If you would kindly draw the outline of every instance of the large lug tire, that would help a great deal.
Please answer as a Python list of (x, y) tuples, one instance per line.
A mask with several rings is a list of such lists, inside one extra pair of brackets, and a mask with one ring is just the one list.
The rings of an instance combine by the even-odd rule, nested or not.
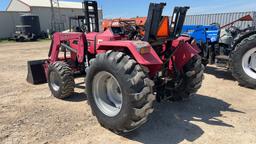
[(149, 114), (153, 112), (153, 103), (155, 100), (155, 95), (153, 95), (153, 87), (154, 83), (147, 76), (140, 65), (134, 60), (127, 55), (121, 52), (108, 51), (107, 53), (97, 55), (96, 58), (90, 61), (90, 66), (87, 72), (86, 83), (87, 87), (88, 101), (91, 107), (93, 113), (97, 118), (100, 124), (104, 127), (116, 133), (120, 133), (127, 132), (131, 131), (137, 128), (143, 124), (148, 120)]
[(243, 39), (240, 43), (237, 44), (234, 50), (235, 51), (232, 51), (230, 58), (230, 67), (232, 74), (238, 81), (240, 85), (251, 88), (256, 88), (256, 34), (255, 34), (248, 36), (249, 37)]
[(204, 78), (204, 70), (205, 68), (203, 64), (200, 56), (196, 55), (184, 66), (183, 70), (182, 79), (180, 85), (172, 91), (172, 98), (169, 100), (176, 101), (180, 101), (186, 99), (188, 99), (191, 95), (195, 93), (201, 88), (202, 82)]
[[(208, 60), (209, 64), (214, 64), (215, 62), (215, 45), (209, 45), (209, 55)], [(206, 65), (205, 64), (205, 66), (206, 66)]]
[(58, 61), (54, 63), (49, 65), (48, 70), (48, 84), (51, 91), (54, 97), (61, 99), (63, 99), (70, 96), (74, 93), (74, 89), (75, 85), (73, 74), (71, 69), (67, 64), (63, 62)]
[(202, 52), (198, 54), (202, 57), (202, 63), (204, 66), (208, 66), (206, 65), (209, 64), (210, 61), (209, 56), (209, 51), (211, 47), (210, 45), (209, 47), (208, 43), (206, 44), (205, 45), (202, 41), (200, 45), (201, 46), (199, 46), (201, 51)]

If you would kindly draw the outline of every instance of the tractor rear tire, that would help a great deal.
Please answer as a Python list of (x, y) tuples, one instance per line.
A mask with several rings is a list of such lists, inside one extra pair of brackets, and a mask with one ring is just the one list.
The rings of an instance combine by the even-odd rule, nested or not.
[(203, 64), (200, 56), (195, 56), (184, 66), (183, 70), (183, 74), (182, 79), (180, 86), (179, 86), (172, 91), (172, 96), (170, 100), (173, 101), (179, 101), (187, 99), (193, 94), (197, 92), (200, 88), (202, 84), (202, 82), (204, 78), (204, 70), (205, 68)]
[[(240, 43), (237, 44), (234, 50), (235, 51), (232, 51), (230, 58), (230, 68), (233, 76), (238, 80), (239, 84), (246, 87), (255, 89), (256, 87), (256, 67), (255, 63), (256, 59), (256, 34), (255, 34), (248, 36), (249, 37), (243, 39)], [(254, 63), (251, 67), (249, 63), (253, 63), (253, 62), (250, 61), (254, 61)]]
[(54, 97), (61, 99), (63, 99), (70, 96), (74, 93), (74, 89), (75, 85), (73, 74), (71, 68), (67, 64), (63, 62), (58, 61), (54, 63), (49, 65), (48, 70), (48, 85)]
[[(102, 54), (98, 54), (95, 59), (90, 60), (90, 66), (87, 72), (86, 82), (88, 98), (88, 102), (91, 107), (93, 113), (97, 118), (97, 119), (102, 126), (116, 133), (120, 133), (129, 132), (139, 127), (143, 124), (148, 120), (149, 116), (153, 111), (153, 103), (155, 100), (155, 95), (153, 95), (153, 88), (154, 83), (147, 76), (140, 65), (136, 63), (136, 61), (127, 55), (121, 52), (108, 51), (107, 53)], [(109, 83), (110, 80), (113, 83)]]

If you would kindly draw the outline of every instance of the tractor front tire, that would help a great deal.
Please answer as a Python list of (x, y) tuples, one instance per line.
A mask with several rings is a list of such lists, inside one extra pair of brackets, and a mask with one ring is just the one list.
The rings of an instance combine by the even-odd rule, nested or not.
[(54, 97), (61, 99), (63, 99), (70, 96), (74, 93), (74, 89), (75, 85), (73, 74), (71, 68), (67, 64), (63, 62), (58, 61), (54, 63), (49, 65), (48, 70), (48, 85)]
[(255, 89), (256, 87), (256, 33), (245, 38), (239, 43), (236, 46), (234, 50), (235, 51), (232, 51), (230, 58), (230, 65), (231, 71), (233, 76), (238, 80), (239, 84), (246, 87)]
[(205, 68), (203, 64), (200, 56), (195, 56), (184, 66), (183, 71), (182, 79), (180, 85), (172, 91), (172, 96), (170, 100), (173, 101), (179, 101), (187, 99), (193, 94), (197, 92), (200, 88), (202, 84), (202, 82), (204, 78), (204, 70)]
[(108, 51), (107, 53), (97, 55), (96, 58), (90, 61), (90, 66), (87, 72), (86, 81), (88, 100), (92, 110), (92, 112), (97, 118), (97, 119), (102, 126), (116, 133), (120, 133), (129, 132), (137, 128), (143, 124), (147, 121), (149, 116), (153, 111), (153, 103), (155, 100), (155, 95), (153, 95), (153, 88), (154, 83), (147, 76), (140, 65), (133, 59), (127, 55), (121, 52)]

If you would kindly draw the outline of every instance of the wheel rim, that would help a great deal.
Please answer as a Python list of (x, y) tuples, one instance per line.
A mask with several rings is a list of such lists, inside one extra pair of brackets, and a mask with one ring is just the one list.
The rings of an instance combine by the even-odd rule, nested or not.
[(59, 77), (56, 72), (52, 71), (50, 74), (50, 81), (51, 87), (55, 90), (53, 91), (58, 91), (60, 88), (60, 82)]
[(256, 79), (256, 47), (254, 48), (253, 48), (245, 53), (242, 59), (242, 66), (245, 73), (249, 76), (254, 79)]
[(100, 110), (101, 112), (110, 117), (113, 117), (117, 115), (120, 111), (122, 107), (122, 105), (123, 97), (121, 88), (118, 82), (115, 77), (111, 74), (105, 71), (102, 71), (95, 75), (95, 77), (93, 81), (93, 94), (94, 100), (97, 106)]

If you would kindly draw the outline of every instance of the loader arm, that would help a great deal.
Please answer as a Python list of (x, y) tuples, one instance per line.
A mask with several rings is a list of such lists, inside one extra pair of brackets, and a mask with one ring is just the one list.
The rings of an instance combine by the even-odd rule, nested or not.
[(58, 61), (58, 57), (60, 49), (60, 47), (64, 47), (65, 48), (69, 51), (71, 52), (71, 56), (76, 57), (79, 63), (85, 62), (84, 61), (84, 57), (87, 52), (88, 49), (87, 48), (86, 38), (84, 33), (78, 33), (74, 32), (70, 33), (66, 33), (56, 32), (58, 33), (54, 33), (52, 40), (52, 41), (48, 56), (51, 63)]

